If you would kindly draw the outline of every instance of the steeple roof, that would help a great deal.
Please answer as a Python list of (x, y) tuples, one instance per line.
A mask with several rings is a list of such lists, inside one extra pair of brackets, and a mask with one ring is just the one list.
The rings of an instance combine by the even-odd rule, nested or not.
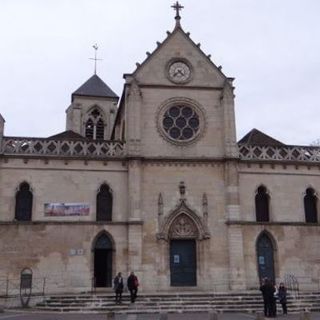
[(95, 74), (90, 78), (81, 86), (74, 92), (72, 94), (72, 100), (73, 102), (74, 96), (82, 96), (101, 97), (118, 98), (118, 97), (101, 78)]
[(259, 146), (285, 146), (285, 144), (277, 140), (258, 130), (254, 128), (248, 133), (240, 140), (239, 139), (238, 144), (256, 145)]

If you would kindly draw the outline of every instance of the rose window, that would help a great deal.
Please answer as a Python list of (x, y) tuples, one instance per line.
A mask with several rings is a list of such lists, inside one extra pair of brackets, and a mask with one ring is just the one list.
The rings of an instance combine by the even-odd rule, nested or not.
[(190, 140), (196, 136), (199, 130), (200, 121), (199, 120), (199, 116), (193, 108), (189, 106), (173, 106), (167, 109), (163, 116), (162, 123), (163, 128), (166, 133), (171, 139), (176, 140), (181, 142)]

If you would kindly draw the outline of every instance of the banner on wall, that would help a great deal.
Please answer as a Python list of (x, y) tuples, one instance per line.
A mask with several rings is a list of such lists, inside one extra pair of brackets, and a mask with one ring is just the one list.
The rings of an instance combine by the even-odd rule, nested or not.
[(45, 203), (44, 206), (44, 212), (45, 216), (88, 216), (90, 208), (89, 204), (83, 203)]

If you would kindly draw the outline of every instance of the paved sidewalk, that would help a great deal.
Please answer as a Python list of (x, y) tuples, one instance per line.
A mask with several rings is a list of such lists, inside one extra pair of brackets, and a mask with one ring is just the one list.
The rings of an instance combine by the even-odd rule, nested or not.
[[(33, 312), (19, 313), (6, 312), (0, 314), (0, 320), (106, 320), (106, 314), (67, 314), (55, 313), (51, 314), (43, 313), (31, 313)], [(199, 312), (197, 313), (191, 313), (169, 314), (168, 320), (209, 320), (209, 315), (206, 313)], [(159, 320), (159, 314), (143, 314), (141, 315), (116, 315), (115, 320)], [(251, 314), (218, 314), (218, 320), (249, 320), (255, 319), (255, 316)], [(285, 316), (279, 315), (276, 319), (283, 320), (300, 320), (299, 315), (289, 315)], [(320, 313), (315, 313), (311, 315), (311, 320), (320, 320)]]

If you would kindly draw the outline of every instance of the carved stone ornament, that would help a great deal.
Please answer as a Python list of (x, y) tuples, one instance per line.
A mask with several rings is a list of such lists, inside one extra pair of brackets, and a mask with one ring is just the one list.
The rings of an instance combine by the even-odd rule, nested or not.
[(210, 234), (204, 222), (204, 219), (195, 213), (195, 211), (189, 208), (185, 200), (180, 200), (180, 202), (174, 210), (164, 217), (163, 221), (159, 227), (159, 232), (157, 235), (157, 239), (161, 239), (167, 241), (171, 239), (196, 239), (201, 240), (210, 238)]
[(171, 239), (188, 238), (197, 238), (198, 236), (198, 232), (197, 228), (195, 224), (192, 220), (191, 218), (184, 214), (180, 214), (173, 222), (169, 231), (169, 236)]

